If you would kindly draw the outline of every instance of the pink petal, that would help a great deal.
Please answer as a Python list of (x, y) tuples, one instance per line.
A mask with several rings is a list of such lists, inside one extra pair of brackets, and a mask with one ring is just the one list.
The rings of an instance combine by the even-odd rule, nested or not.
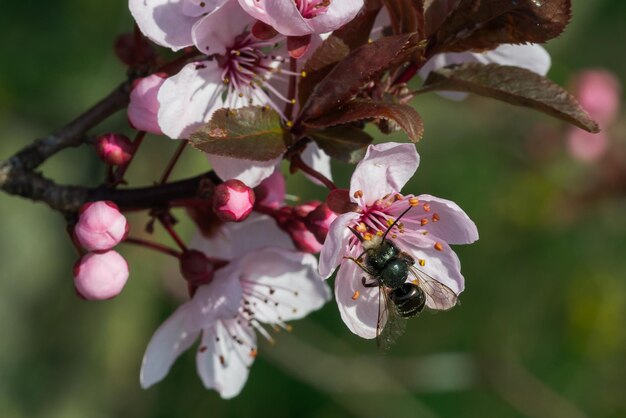
[[(477, 229), (475, 224), (461, 208), (454, 202), (428, 195), (418, 195), (419, 204), (407, 213), (402, 219), (406, 229), (412, 231), (426, 231), (430, 234), (450, 244), (469, 244), (475, 242), (479, 237)], [(400, 215), (408, 206), (408, 200), (413, 196), (405, 196), (404, 200), (396, 202), (392, 207), (389, 213), (394, 218)], [(425, 210), (425, 203), (428, 211)]]
[(330, 226), (329, 232), (325, 241), (320, 255), (319, 270), (320, 275), (324, 278), (330, 277), (338, 265), (342, 262), (343, 258), (346, 254), (348, 243), (351, 233), (348, 227), (354, 221), (359, 218), (359, 214), (354, 212), (350, 212), (338, 216)]
[(189, 348), (200, 334), (200, 329), (195, 327), (191, 317), (193, 308), (190, 303), (186, 303), (176, 310), (157, 330), (151, 339), (149, 343), (143, 358), (140, 375), (140, 380), (141, 386), (145, 389), (162, 380), (167, 374), (178, 356)]
[(198, 18), (194, 17), (186, 16), (183, 12), (181, 1), (171, 0), (129, 0), (129, 6), (131, 13), (144, 35), (159, 45), (170, 48), (176, 51), (193, 44), (191, 36), (191, 28)]
[(618, 113), (621, 100), (621, 84), (617, 77), (612, 73), (603, 69), (592, 69), (578, 73), (575, 78), (574, 86), (578, 100), (584, 109), (596, 120), (601, 124), (608, 124), (612, 122)]
[(340, 266), (335, 282), (335, 295), (342, 320), (353, 333), (363, 338), (370, 339), (376, 338), (379, 307), (379, 287), (368, 288), (363, 286), (361, 279), (369, 276), (364, 272), (352, 261), (346, 260)]
[(252, 26), (254, 20), (246, 13), (242, 9), (236, 1), (227, 1), (220, 7), (197, 22), (192, 31), (193, 40), (195, 45), (202, 53), (209, 54), (223, 54), (235, 43), (235, 38), (243, 33), (247, 28)]
[(128, 108), (128, 118), (130, 122), (135, 129), (149, 132), (158, 135), (164, 134), (158, 124), (158, 119), (159, 103), (157, 98), (159, 90), (165, 80), (160, 74), (154, 74), (138, 80), (130, 95), (130, 102)]
[[(455, 252), (450, 248), (448, 244), (442, 241), (437, 241), (418, 233), (398, 235), (397, 243), (400, 249), (406, 252), (414, 258), (415, 262), (414, 267), (446, 286), (457, 295), (461, 293), (464, 289), (464, 278), (461, 273), (460, 268), (460, 262)], [(429, 297), (427, 299), (427, 306), (432, 309), (436, 309), (436, 305), (444, 309), (449, 309), (455, 306), (442, 299), (435, 301)], [(420, 265), (420, 260), (424, 260), (424, 265)]]
[(266, 206), (276, 209), (284, 205), (286, 189), (285, 179), (281, 172), (279, 167), (275, 167), (274, 173), (260, 183), (255, 189), (255, 191), (257, 202)]
[(222, 180), (236, 179), (241, 181), (252, 188), (256, 187), (264, 180), (271, 176), (282, 159), (282, 157), (267, 161), (253, 161), (207, 154), (207, 157), (212, 167)]
[(253, 329), (243, 320), (240, 325), (237, 319), (231, 319), (217, 321), (211, 326), (204, 330), (201, 343), (196, 356), (197, 371), (206, 389), (215, 389), (224, 400), (232, 398), (240, 393), (248, 377), (249, 369), (253, 362), (256, 354), (256, 336)]
[(221, 70), (214, 61), (203, 61), (201, 62), (188, 64), (176, 75), (167, 79), (163, 84), (158, 93), (158, 100), (160, 104), (158, 115), (159, 124), (163, 132), (172, 139), (186, 138), (201, 126), (209, 121), (213, 111), (222, 106), (221, 95), (224, 88), (221, 78)]
[(249, 14), (253, 17), (266, 23), (285, 36), (301, 36), (314, 33), (313, 30), (299, 12), (294, 1), (276, 0), (265, 0), (261, 1), (255, 0), (239, 0), (241, 7)]
[(330, 290), (325, 282), (317, 275), (317, 261), (314, 256), (300, 252), (287, 251), (273, 248), (267, 248), (250, 254), (242, 260), (240, 278), (245, 296), (252, 304), (255, 318), (264, 323), (278, 324), (291, 320), (299, 319), (320, 308), (331, 298)]
[[(363, 207), (371, 204), (389, 194), (399, 192), (413, 175), (419, 166), (419, 156), (413, 144), (401, 144), (389, 142), (387, 143), (369, 146), (365, 158), (357, 166), (352, 176), (350, 191), (351, 198)], [(363, 194), (363, 198), (355, 198), (355, 194), (359, 191)]]
[(243, 295), (241, 284), (238, 279), (239, 268), (236, 264), (232, 263), (223, 268), (216, 270), (213, 280), (208, 284), (199, 287), (193, 297), (191, 302), (193, 307), (193, 315), (192, 319), (198, 328), (202, 328), (213, 322), (217, 318), (231, 318), (236, 315), (242, 303)]
[(332, 2), (325, 13), (319, 15), (309, 20), (309, 25), (313, 30), (313, 32), (319, 34), (329, 32), (337, 29), (354, 19), (363, 6), (363, 0), (342, 0)]
[(228, 0), (182, 0), (182, 13), (187, 16), (194, 17), (201, 17), (211, 12), (215, 9), (220, 6)]

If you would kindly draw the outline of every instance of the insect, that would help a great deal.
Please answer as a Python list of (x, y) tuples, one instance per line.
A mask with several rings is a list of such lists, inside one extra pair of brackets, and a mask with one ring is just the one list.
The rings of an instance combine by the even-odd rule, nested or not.
[(358, 232), (350, 227), (350, 229), (361, 242), (365, 250), (356, 258), (347, 257), (358, 265), (370, 278), (362, 277), (362, 285), (367, 288), (378, 287), (378, 315), (376, 335), (378, 347), (383, 350), (387, 350), (405, 330), (407, 319), (418, 315), (427, 308), (427, 302), (437, 310), (448, 310), (458, 303), (458, 296), (455, 292), (435, 278), (416, 267), (414, 258), (400, 249), (387, 236), (392, 229), (411, 208), (410, 206), (389, 226), (382, 236), (375, 235), (369, 240), (364, 240)]

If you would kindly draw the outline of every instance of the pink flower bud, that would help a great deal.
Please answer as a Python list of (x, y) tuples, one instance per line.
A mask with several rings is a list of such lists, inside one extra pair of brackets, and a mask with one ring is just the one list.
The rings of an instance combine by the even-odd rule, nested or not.
[(97, 138), (95, 145), (96, 151), (99, 157), (106, 163), (112, 165), (124, 165), (131, 159), (132, 153), (132, 143), (130, 139), (124, 135), (116, 133), (107, 133)]
[(128, 108), (128, 118), (131, 124), (135, 129), (152, 133), (158, 135), (162, 135), (163, 133), (158, 123), (158, 119), (159, 103), (157, 98), (160, 87), (164, 83), (167, 76), (166, 74), (154, 74), (150, 76), (136, 80), (130, 95), (130, 102)]
[(77, 293), (86, 300), (103, 300), (110, 299), (120, 294), (127, 281), (129, 274), (128, 264), (124, 258), (118, 253), (114, 251), (110, 251), (102, 253), (90, 253), (82, 257), (74, 266), (74, 285)]
[(250, 214), (253, 208), (255, 200), (255, 196), (254, 191), (239, 180), (231, 179), (217, 186), (214, 192), (213, 201), (213, 210), (220, 220), (227, 222), (239, 222), (245, 220)]
[(288, 233), (297, 249), (304, 252), (315, 254), (319, 253), (324, 245), (319, 243), (315, 236), (307, 227), (303, 221), (291, 220), (285, 224), (284, 228)]
[(128, 224), (126, 219), (120, 212), (117, 206), (112, 202), (99, 201), (85, 204), (81, 209), (79, 220), (75, 228), (74, 233), (77, 240), (87, 251), (106, 251), (111, 249), (126, 237), (128, 230)]
[(320, 204), (317, 208), (308, 214), (305, 219), (305, 224), (315, 237), (320, 244), (323, 244), (329, 231), (330, 225), (337, 217), (337, 216), (334, 212), (330, 210), (326, 204)]
[(214, 264), (208, 258), (204, 253), (196, 250), (189, 250), (184, 252), (180, 259), (180, 269), (183, 276), (191, 285), (196, 286), (207, 284), (213, 279), (215, 268)]
[(580, 72), (575, 78), (575, 89), (577, 98), (584, 109), (595, 119), (602, 125), (612, 122), (618, 112), (620, 103), (620, 92), (621, 88), (620, 83), (616, 77), (608, 71), (601, 69)]

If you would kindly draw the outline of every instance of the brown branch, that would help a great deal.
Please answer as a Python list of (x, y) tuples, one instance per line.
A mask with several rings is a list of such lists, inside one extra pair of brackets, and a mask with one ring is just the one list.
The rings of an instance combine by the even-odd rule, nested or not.
[(115, 202), (121, 209), (127, 211), (169, 207), (174, 201), (198, 198), (207, 198), (205, 192), (212, 189), (212, 185), (219, 184), (221, 181), (213, 171), (195, 177), (161, 185), (141, 188), (119, 189), (114, 189), (106, 187), (89, 188), (74, 186), (59, 185), (39, 173), (22, 170), (13, 170), (12, 174), (2, 186), (7, 193), (45, 203), (52, 208), (64, 213), (76, 213), (85, 202), (106, 200)]

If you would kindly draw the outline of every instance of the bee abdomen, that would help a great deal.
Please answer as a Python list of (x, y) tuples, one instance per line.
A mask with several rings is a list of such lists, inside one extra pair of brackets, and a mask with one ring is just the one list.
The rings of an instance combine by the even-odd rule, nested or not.
[(400, 315), (405, 318), (410, 318), (419, 314), (424, 310), (426, 302), (426, 296), (422, 289), (417, 285), (410, 283), (404, 283), (404, 284), (392, 291), (389, 297), (396, 306)]

